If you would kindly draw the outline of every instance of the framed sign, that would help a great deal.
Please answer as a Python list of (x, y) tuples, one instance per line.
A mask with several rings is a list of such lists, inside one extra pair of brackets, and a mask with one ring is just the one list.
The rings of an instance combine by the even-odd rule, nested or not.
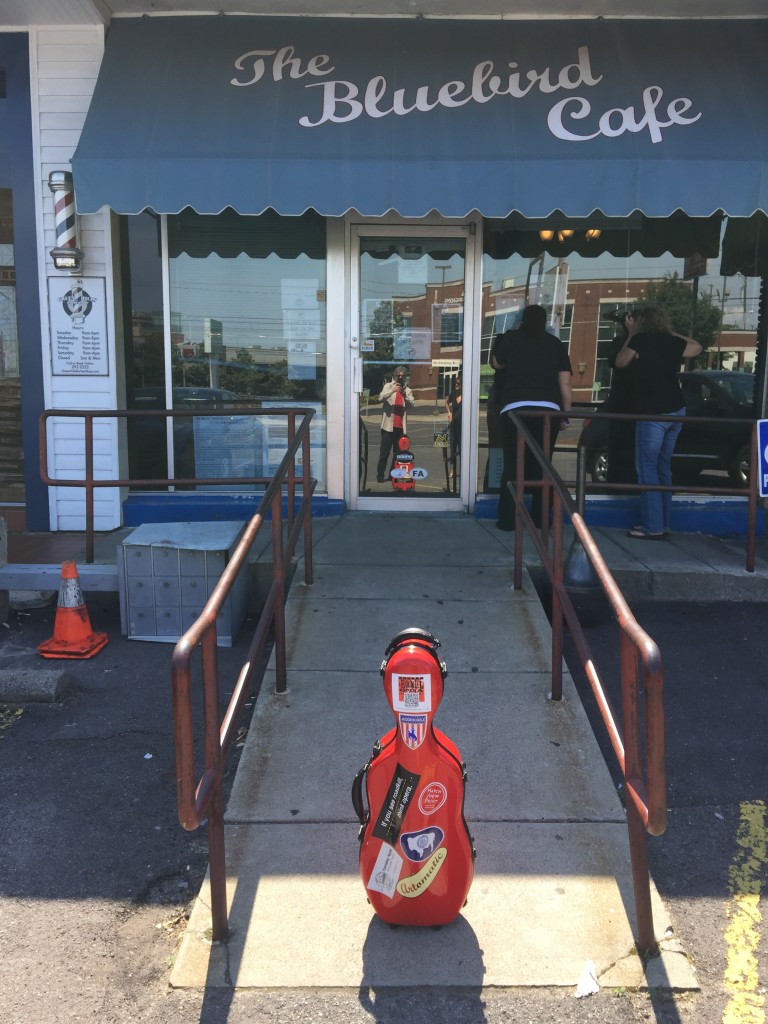
[(108, 376), (108, 343), (106, 326), (105, 283), (104, 278), (59, 278), (49, 277), (48, 282), (49, 316), (50, 322), (52, 372), (54, 376), (85, 375)]

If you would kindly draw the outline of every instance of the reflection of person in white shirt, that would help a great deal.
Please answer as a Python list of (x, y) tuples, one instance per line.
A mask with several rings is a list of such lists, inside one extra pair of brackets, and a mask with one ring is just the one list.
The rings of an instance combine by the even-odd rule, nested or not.
[(377, 482), (382, 483), (386, 481), (386, 466), (388, 458), (392, 454), (391, 470), (399, 439), (407, 432), (407, 408), (413, 408), (415, 403), (412, 391), (407, 385), (407, 371), (405, 366), (396, 366), (392, 379), (385, 384), (378, 398), (383, 404), (380, 451), (377, 467)]

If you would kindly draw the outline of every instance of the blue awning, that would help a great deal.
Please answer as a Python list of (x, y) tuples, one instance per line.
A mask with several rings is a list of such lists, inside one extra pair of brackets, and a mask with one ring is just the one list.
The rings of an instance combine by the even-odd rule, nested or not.
[(555, 210), (580, 218), (598, 210), (614, 218), (636, 211), (663, 218), (678, 210), (703, 218), (721, 210), (735, 217), (768, 210), (768, 60), (768, 21), (507, 21), (275, 18), (218, 16), (114, 20), (93, 98), (72, 165), (78, 211), (87, 214), (107, 205), (119, 213), (195, 211), (215, 214), (228, 207), (246, 215), (271, 209), (291, 216), (312, 209), (325, 216), (339, 216), (352, 209), (370, 217), (395, 212), (414, 218), (434, 211), (451, 218), (477, 211), (487, 217), (546, 217)]

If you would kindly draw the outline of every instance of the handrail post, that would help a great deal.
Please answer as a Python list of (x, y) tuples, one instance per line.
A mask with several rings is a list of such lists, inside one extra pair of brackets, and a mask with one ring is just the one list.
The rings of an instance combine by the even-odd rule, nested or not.
[(219, 686), (217, 652), (217, 632), (215, 623), (202, 639), (202, 660), (203, 678), (206, 682), (203, 693), (204, 709), (204, 751), (206, 773), (213, 769), (218, 775), (207, 811), (212, 924), (212, 937), (215, 942), (228, 938), (228, 921), (226, 891), (226, 877), (221, 752), (219, 726)]
[(304, 514), (304, 560), (305, 570), (304, 577), (306, 585), (311, 585), (314, 579), (313, 570), (313, 520), (311, 503), (312, 499), (311, 492), (311, 452), (309, 431), (306, 431), (302, 440), (302, 501), (310, 503)]
[[(522, 589), (523, 535), (523, 527), (519, 514), (520, 508), (524, 500), (524, 465), (526, 445), (526, 441), (519, 429), (516, 433), (516, 458), (513, 505), (515, 520), (514, 590)], [(511, 480), (506, 485), (509, 489)]]
[(553, 575), (551, 584), (552, 596), (551, 621), (552, 635), (551, 658), (551, 700), (556, 701), (562, 700), (562, 662), (564, 626), (563, 621), (563, 611), (560, 595), (560, 588), (563, 583), (564, 574), (563, 563), (563, 520), (560, 494), (555, 490), (554, 495), (553, 549)]
[[(295, 456), (287, 478), (287, 526), (289, 533), (293, 525), (295, 512), (296, 467)], [(295, 411), (291, 410), (288, 414), (287, 435), (287, 443), (290, 448), (290, 446), (295, 436)]]
[(641, 745), (639, 687), (637, 653), (623, 629), (620, 635), (620, 663), (625, 763), (624, 769), (627, 819), (638, 937), (637, 944), (640, 953), (651, 956), (658, 955), (658, 946), (654, 933), (647, 848), (646, 829), (630, 789), (635, 790), (643, 776)]
[(93, 414), (85, 413), (84, 431), (85, 435), (85, 490), (86, 506), (85, 510), (86, 526), (86, 563), (91, 565), (94, 561), (94, 483), (93, 442)]
[(212, 936), (213, 941), (223, 941), (229, 938), (226, 886), (226, 876), (223, 796), (220, 782), (216, 786), (207, 810), (208, 826), (209, 867), (211, 898)]
[(757, 496), (758, 467), (759, 463), (757, 436), (757, 421), (753, 426), (750, 442), (750, 455), (747, 484), (748, 490), (748, 513), (746, 559), (746, 571), (751, 573), (755, 572), (756, 542)]
[[(543, 543), (547, 543), (549, 528), (550, 497), (552, 492), (551, 481), (547, 473), (541, 472), (540, 494), (541, 504), (541, 516), (540, 533)], [(542, 440), (542, 447), (547, 456), (551, 461), (551, 436), (552, 422), (551, 415), (548, 411), (544, 416)]]
[(287, 688), (285, 609), (285, 581), (286, 575), (283, 554), (282, 493), (280, 488), (272, 501), (272, 537), (273, 559), (273, 576), (277, 586), (277, 591), (274, 614), (274, 643), (276, 666), (275, 693), (285, 693)]

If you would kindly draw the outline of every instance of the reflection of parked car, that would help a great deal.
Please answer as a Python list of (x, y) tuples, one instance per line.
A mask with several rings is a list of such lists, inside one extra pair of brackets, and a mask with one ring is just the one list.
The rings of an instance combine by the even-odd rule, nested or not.
[[(129, 421), (130, 467), (131, 476), (138, 479), (161, 479), (167, 476), (167, 423), (165, 417), (153, 416)], [(240, 399), (236, 393), (220, 388), (190, 386), (172, 388), (172, 408), (176, 410), (224, 409), (249, 403)], [(193, 476), (195, 468), (194, 453), (194, 432), (191, 416), (173, 417), (175, 472), (176, 477)], [(139, 388), (135, 391), (131, 408), (138, 410), (155, 411), (166, 409), (166, 392), (164, 386)]]
[[(195, 407), (201, 405), (211, 405), (216, 406), (227, 403), (239, 401), (239, 395), (225, 389), (206, 387), (173, 387), (172, 392), (172, 408)], [(138, 409), (166, 409), (165, 389), (161, 387), (149, 387), (136, 390), (134, 407)]]
[[(725, 470), (735, 486), (746, 486), (752, 428), (755, 417), (753, 400), (754, 378), (753, 374), (731, 371), (698, 370), (683, 372), (679, 375), (688, 415), (710, 418), (709, 423), (684, 423), (675, 448), (672, 461), (673, 481), (682, 482), (705, 470)], [(586, 420), (578, 444), (586, 446), (587, 470), (594, 482), (606, 482), (608, 466), (608, 421), (600, 419)], [(741, 418), (745, 423), (722, 423), (717, 420)]]

